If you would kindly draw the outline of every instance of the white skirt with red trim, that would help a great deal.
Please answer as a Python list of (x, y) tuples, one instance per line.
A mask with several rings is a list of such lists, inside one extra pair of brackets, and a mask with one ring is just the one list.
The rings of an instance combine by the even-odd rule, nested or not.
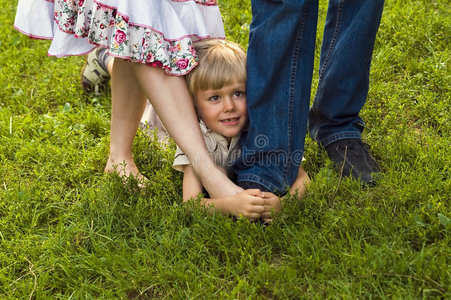
[(107, 48), (110, 55), (134, 62), (138, 62), (163, 68), (169, 75), (185, 75), (198, 63), (193, 43), (202, 39), (225, 37), (222, 20), (216, 0), (19, 0), (14, 26), (21, 32), (33, 38), (52, 40), (48, 54), (57, 57), (86, 54), (99, 46)]

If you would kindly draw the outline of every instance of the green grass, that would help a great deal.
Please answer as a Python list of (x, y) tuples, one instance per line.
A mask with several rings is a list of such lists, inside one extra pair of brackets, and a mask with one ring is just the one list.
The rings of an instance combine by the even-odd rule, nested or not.
[[(276, 298), (348, 298), (443, 299), (451, 297), (450, 239), (451, 225), (450, 78), (451, 36), (450, 3), (438, 0), (387, 1), (374, 53), (369, 98), (361, 114), (368, 126), (364, 136), (385, 172), (375, 187), (364, 190), (354, 181), (337, 177), (325, 153), (308, 138), (306, 146), (306, 168), (314, 181), (303, 201), (288, 199), (284, 209), (271, 226), (262, 226), (242, 220), (234, 221), (220, 215), (210, 216), (199, 207), (182, 205), (180, 174), (171, 169), (173, 149), (162, 151), (142, 133), (137, 134), (134, 150), (139, 167), (152, 180), (145, 192), (140, 192), (132, 181), (123, 186), (121, 179), (102, 172), (108, 154), (110, 103), (109, 97), (92, 98), (83, 94), (78, 81), (83, 57), (58, 59), (48, 58), (46, 54), (50, 42), (31, 40), (12, 29), (16, 1), (0, 0), (2, 11), (0, 15), (0, 142), (0, 298), (24, 299), (67, 298), (177, 298), (271, 299)], [(249, 1), (220, 1), (228, 37), (246, 46), (251, 14)], [(321, 1), (320, 8), (322, 25), (327, 2)]]

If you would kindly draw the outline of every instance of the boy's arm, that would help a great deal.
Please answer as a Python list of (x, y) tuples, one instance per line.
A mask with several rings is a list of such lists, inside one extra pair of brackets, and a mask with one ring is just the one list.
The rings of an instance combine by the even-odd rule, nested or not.
[(298, 197), (301, 197), (305, 192), (307, 188), (308, 184), (310, 184), (310, 179), (306, 172), (305, 171), (301, 165), (298, 170), (298, 173), (296, 178), (290, 189), (289, 193), (292, 194), (298, 194)]
[[(256, 189), (254, 190), (246, 190), (232, 196), (221, 198), (203, 198), (201, 204), (206, 207), (225, 215), (233, 215), (237, 217), (242, 216), (252, 221), (259, 218), (264, 209), (263, 205), (264, 203), (262, 192)], [(203, 191), (201, 183), (195, 175), (193, 169), (190, 165), (186, 165), (183, 169), (184, 173), (183, 180), (183, 201), (185, 202), (192, 198), (195, 198)]]
[(184, 176), (183, 174), (183, 201), (185, 202), (192, 198), (196, 198), (203, 190), (202, 184), (200, 180), (197, 178), (191, 165), (187, 165), (183, 167)]

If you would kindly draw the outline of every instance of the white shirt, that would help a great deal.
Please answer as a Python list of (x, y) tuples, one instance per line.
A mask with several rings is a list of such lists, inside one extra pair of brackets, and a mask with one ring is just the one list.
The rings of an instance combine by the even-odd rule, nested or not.
[[(207, 149), (212, 157), (215, 164), (225, 169), (228, 175), (230, 175), (233, 165), (235, 161), (240, 155), (241, 151), (239, 144), (240, 135), (236, 136), (232, 138), (230, 143), (230, 145), (225, 137), (207, 128), (203, 121), (199, 121), (200, 128), (204, 138)], [(181, 149), (177, 146), (177, 148), (174, 161), (173, 166), (176, 170), (183, 171), (183, 166), (190, 165), (190, 162), (187, 156), (183, 153)]]

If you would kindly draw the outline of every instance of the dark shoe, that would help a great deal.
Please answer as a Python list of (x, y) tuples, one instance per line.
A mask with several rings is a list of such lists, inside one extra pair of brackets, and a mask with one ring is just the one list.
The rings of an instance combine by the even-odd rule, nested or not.
[(360, 140), (361, 139), (354, 138), (350, 139), (343, 139), (332, 143), (325, 147), (326, 150), (330, 158), (334, 164), (335, 169), (343, 176), (350, 176), (355, 179), (359, 179), (363, 184), (370, 185), (375, 184), (375, 174), (380, 172), (380, 167), (376, 161), (369, 152), (368, 149), (371, 147)]

